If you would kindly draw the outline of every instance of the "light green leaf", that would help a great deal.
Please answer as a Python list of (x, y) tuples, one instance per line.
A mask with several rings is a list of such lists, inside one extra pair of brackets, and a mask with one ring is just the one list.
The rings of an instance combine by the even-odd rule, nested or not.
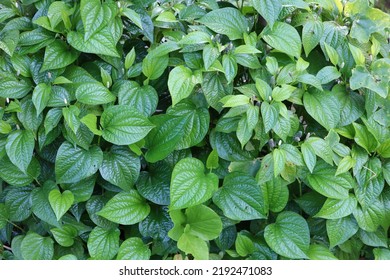
[(61, 192), (57, 189), (53, 189), (49, 194), (49, 202), (56, 216), (58, 222), (64, 214), (69, 210), (72, 205), (74, 201), (74, 197), (73, 193), (68, 190), (64, 191), (61, 195)]
[(113, 222), (125, 225), (130, 225), (138, 223), (147, 217), (150, 211), (150, 206), (146, 202), (139, 194), (136, 190), (130, 190), (126, 192), (120, 192), (107, 202), (107, 203), (97, 214)]
[(49, 194), (52, 190), (57, 188), (56, 184), (51, 181), (46, 181), (43, 185), (43, 187), (35, 188), (32, 193), (31, 200), (32, 198), (32, 210), (35, 216), (36, 216), (43, 221), (55, 227), (61, 227), (57, 220), (56, 216), (51, 206), (48, 198)]
[(287, 182), (283, 180), (280, 176), (272, 179), (260, 185), (266, 201), (266, 205), (269, 210), (273, 212), (280, 212), (284, 209), (287, 204), (289, 197), (289, 190), (287, 186)]
[(54, 241), (49, 237), (44, 237), (34, 232), (29, 232), (22, 240), (20, 249), (24, 260), (52, 260), (54, 253), (54, 245), (53, 247)]
[(45, 109), (49, 102), (51, 97), (51, 85), (47, 85), (46, 83), (39, 83), (34, 89), (32, 96), (32, 101), (36, 109), (37, 116), (42, 113), (43, 110)]
[(255, 249), (254, 243), (248, 236), (238, 233), (235, 242), (235, 247), (237, 252), (241, 257), (245, 257), (253, 253)]
[(343, 159), (339, 162), (337, 170), (335, 175), (337, 176), (338, 175), (346, 172), (350, 169), (354, 167), (357, 161), (350, 156), (345, 156), (347, 157), (341, 158)]
[(62, 112), (65, 122), (73, 132), (73, 133), (77, 134), (81, 124), (79, 119), (80, 109), (75, 105), (71, 105), (68, 107), (62, 108)]
[(388, 95), (388, 91), (382, 84), (377, 81), (374, 77), (365, 67), (361, 66), (357, 66), (356, 68), (352, 69), (352, 75), (350, 78), (350, 86), (352, 90), (356, 90), (362, 88), (366, 88), (373, 91), (385, 99)]
[(126, 239), (121, 245), (118, 252), (117, 259), (118, 260), (149, 260), (150, 256), (151, 256), (151, 252), (147, 245), (143, 242), (141, 238), (136, 237), (133, 237)]
[(63, 68), (73, 63), (78, 57), (80, 53), (76, 50), (68, 46), (64, 41), (60, 40), (56, 40), (48, 45), (45, 50), (44, 60), (42, 65), (41, 72), (53, 69), (58, 69)]
[(294, 259), (304, 259), (308, 258), (307, 254), (309, 249), (310, 241), (310, 234), (308, 225), (305, 219), (301, 216), (293, 212), (287, 211), (279, 214), (276, 219), (275, 223), (267, 225), (264, 232), (264, 238), (267, 243), (277, 254)]
[(301, 149), (305, 163), (311, 173), (313, 173), (314, 168), (317, 160), (315, 152), (312, 146), (308, 143), (305, 142), (301, 144)]
[(128, 145), (137, 142), (145, 137), (154, 126), (148, 119), (137, 110), (127, 105), (115, 105), (105, 109), (101, 117), (101, 125), (103, 129), (102, 133), (102, 137), (107, 141), (117, 145)]
[(77, 229), (74, 226), (70, 225), (62, 225), (64, 226), (58, 228), (54, 228), (50, 230), (53, 235), (54, 238), (58, 244), (64, 247), (69, 247), (73, 245), (74, 243), (74, 238), (77, 237), (78, 233)]
[(89, 150), (85, 150), (76, 146), (76, 147), (70, 143), (65, 141), (59, 148), (57, 154), (55, 165), (55, 172), (58, 183), (74, 183), (79, 181), (92, 175), (97, 172), (102, 163), (103, 159), (103, 153), (99, 147), (95, 146), (91, 146)]
[(379, 144), (375, 138), (370, 132), (365, 125), (362, 125), (357, 123), (353, 123), (353, 126), (355, 130), (355, 135), (354, 139), (357, 144), (362, 147), (369, 153), (370, 153), (376, 150)]
[(240, 221), (244, 220), (263, 219), (268, 215), (265, 205), (265, 199), (262, 191), (257, 184), (253, 177), (234, 172), (234, 173), (229, 174), (225, 177), (223, 185), (213, 196), (213, 201), (223, 212), (225, 216), (231, 219)]
[(304, 49), (306, 56), (309, 56), (310, 52), (317, 46), (321, 39), (323, 35), (324, 29), (323, 23), (319, 20), (309, 20), (303, 25), (302, 34), (302, 41)]
[(274, 149), (272, 153), (273, 157), (274, 167), (274, 177), (276, 177), (284, 170), (286, 162), (286, 153), (284, 150), (280, 149)]
[(2, 85), (0, 89), (0, 97), (5, 98), (22, 98), (28, 94), (32, 88), (30, 84), (24, 80), (17, 80), (6, 78), (2, 78)]
[(390, 158), (390, 139), (389, 139), (380, 144), (380, 145), (377, 149), (378, 154), (382, 157), (385, 158)]
[(369, 246), (376, 247), (383, 247), (387, 248), (388, 247), (387, 232), (381, 227), (379, 227), (377, 231), (373, 232), (368, 232), (360, 229), (357, 234), (362, 242), (367, 245)]
[(84, 39), (86, 42), (91, 36), (99, 31), (106, 26), (111, 17), (111, 12), (110, 8), (106, 5), (102, 6), (100, 0), (81, 0), (80, 7), (80, 11), (81, 17), (84, 27), (85, 34)]
[(99, 227), (95, 227), (91, 232), (88, 239), (87, 243), (88, 251), (91, 257), (96, 260), (109, 260), (113, 258), (118, 252), (119, 248), (119, 244), (120, 230), (117, 228), (110, 229), (106, 229)]
[(321, 158), (326, 162), (331, 165), (333, 165), (333, 158), (334, 154), (333, 151), (328, 142), (321, 138), (317, 137), (311, 137), (304, 142), (307, 143), (312, 147), (315, 154)]
[(172, 100), (172, 104), (173, 106), (178, 103), (183, 99), (189, 96), (192, 92), (196, 84), (193, 75), (192, 71), (188, 68), (184, 66), (176, 66), (170, 73), (168, 79), (168, 86)]
[(82, 83), (77, 89), (75, 94), (79, 102), (89, 105), (97, 105), (104, 104), (112, 102), (116, 100), (116, 96), (111, 93), (103, 84), (99, 83)]
[(153, 50), (151, 53), (150, 53), (143, 59), (142, 64), (142, 70), (143, 74), (151, 80), (155, 80), (157, 79), (163, 74), (169, 63), (169, 58), (168, 54), (158, 56), (156, 55), (152, 55)]
[(267, 22), (269, 25), (272, 30), (274, 24), (277, 20), (281, 11), (282, 11), (282, 4), (280, 1), (268, 0), (256, 0), (252, 1), (254, 7)]
[(104, 152), (103, 156), (103, 160), (102, 164), (99, 169), (101, 176), (110, 183), (115, 185), (126, 191), (131, 189), (138, 178), (141, 167), (140, 160), (137, 156), (130, 151), (127, 147), (117, 146), (112, 146), (110, 152)]
[(194, 256), (195, 260), (208, 260), (209, 258), (209, 249), (206, 242), (198, 237), (188, 233), (183, 233), (185, 234), (182, 234), (177, 243), (177, 247), (181, 250), (185, 252), (187, 254), (191, 254)]
[(310, 260), (337, 260), (337, 259), (331, 251), (326, 247), (322, 245), (318, 244), (311, 244), (307, 253), (308, 256)]
[(11, 162), (19, 168), (22, 172), (26, 173), (32, 159), (35, 144), (34, 133), (30, 130), (16, 130), (9, 134), (7, 140), (5, 147), (8, 156)]
[(204, 165), (200, 160), (193, 158), (186, 158), (179, 161), (175, 166), (172, 173), (170, 197), (171, 199), (170, 208), (171, 210), (184, 208), (200, 204), (211, 198), (213, 194), (218, 188), (218, 176), (212, 173), (205, 174)]
[(208, 13), (198, 21), (203, 24), (212, 30), (217, 33), (223, 34), (228, 36), (230, 40), (243, 39), (243, 33), (248, 32), (248, 23), (245, 17), (241, 13), (238, 9), (229, 7), (225, 8), (214, 10)]
[(279, 116), (278, 110), (274, 107), (276, 106), (270, 105), (270, 104), (266, 102), (262, 102), (261, 106), (261, 110), (262, 120), (263, 118), (264, 129), (266, 133), (270, 131), (275, 125), (278, 119), (278, 114)]
[(337, 68), (333, 66), (326, 66), (319, 71), (318, 72), (316, 76), (317, 78), (321, 83), (321, 84), (325, 84), (329, 83), (334, 80), (338, 79), (341, 75)]
[(185, 211), (186, 219), (186, 225), (183, 232), (187, 232), (204, 240), (212, 240), (218, 237), (222, 230), (222, 222), (220, 216), (210, 208), (201, 204), (196, 206), (190, 207)]
[(340, 199), (348, 199), (349, 195), (348, 196), (349, 189), (353, 188), (354, 184), (352, 177), (349, 173), (345, 173), (335, 176), (336, 168), (329, 165), (322, 161), (319, 161), (315, 167), (312, 174), (307, 174), (307, 180), (310, 186), (316, 191), (325, 196), (329, 198)]
[(356, 198), (353, 194), (349, 194), (349, 198), (341, 200), (337, 199), (328, 198), (323, 206), (320, 210), (314, 217), (318, 217), (326, 219), (339, 219), (348, 216), (355, 210), (357, 206), (357, 202)]
[(383, 215), (381, 207), (379, 204), (379, 202), (375, 202), (370, 205), (364, 209), (359, 206), (357, 207), (353, 213), (353, 215), (357, 221), (360, 228), (368, 232), (374, 232), (377, 230), (381, 223), (383, 218)]
[(266, 26), (264, 30), (262, 31), (261, 36), (264, 41), (272, 47), (279, 51), (298, 58), (300, 57), (302, 43), (298, 32), (295, 28), (288, 24), (283, 22), (275, 22), (273, 28)]
[(390, 260), (390, 250), (388, 249), (378, 248), (374, 248), (373, 251), (375, 258), (375, 260)]

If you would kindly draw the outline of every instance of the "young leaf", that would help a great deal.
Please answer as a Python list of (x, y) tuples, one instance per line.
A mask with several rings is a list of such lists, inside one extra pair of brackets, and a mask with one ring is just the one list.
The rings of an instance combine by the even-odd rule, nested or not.
[(238, 234), (236, 239), (235, 242), (235, 247), (237, 252), (240, 256), (245, 257), (253, 253), (255, 249), (254, 242), (247, 236), (243, 234)]
[(218, 188), (218, 176), (212, 173), (205, 174), (204, 165), (200, 160), (193, 158), (185, 158), (178, 162), (175, 166), (172, 173), (170, 197), (170, 208), (171, 210), (184, 208), (200, 204), (211, 198), (213, 194)]
[(138, 223), (147, 217), (150, 211), (150, 207), (145, 201), (138, 193), (136, 190), (130, 190), (126, 192), (120, 192), (107, 202), (107, 203), (97, 214), (113, 222), (125, 225), (130, 225)]
[(168, 80), (168, 86), (172, 99), (172, 104), (173, 106), (178, 103), (183, 99), (189, 96), (192, 92), (196, 84), (191, 70), (183, 66), (177, 66), (170, 72)]
[(310, 234), (308, 225), (305, 219), (301, 216), (293, 212), (287, 211), (279, 214), (276, 219), (275, 223), (267, 225), (264, 232), (264, 236), (265, 240), (272, 250), (273, 250), (280, 255), (294, 259), (304, 259), (308, 258), (307, 254), (309, 249), (310, 241)]
[(329, 238), (331, 248), (332, 247), (334, 247), (345, 242), (346, 241), (351, 237), (356, 234), (357, 230), (358, 232), (359, 227), (355, 219), (354, 219), (351, 215), (340, 219), (332, 219), (326, 220), (326, 226), (327, 234)]
[(188, 233), (183, 233), (185, 234), (182, 234), (177, 243), (177, 247), (181, 250), (185, 252), (187, 254), (191, 254), (194, 256), (195, 260), (208, 260), (209, 258), (209, 250), (206, 242), (198, 237)]
[(95, 227), (89, 235), (87, 243), (88, 251), (90, 255), (93, 259), (100, 260), (109, 260), (113, 258), (117, 253), (119, 249), (119, 244), (120, 230), (116, 228), (114, 229), (106, 229), (99, 227)]
[(60, 220), (63, 215), (67, 212), (73, 203), (74, 201), (74, 197), (73, 193), (67, 190), (62, 193), (57, 189), (53, 189), (49, 194), (49, 202), (56, 216), (58, 222)]
[(327, 219), (339, 219), (348, 216), (356, 209), (357, 205), (357, 201), (354, 195), (350, 194), (349, 193), (349, 197), (346, 199), (341, 200), (329, 198), (325, 201), (325, 203), (321, 209), (315, 216), (315, 217), (319, 217)]
[(53, 236), (57, 243), (64, 247), (69, 247), (73, 245), (74, 243), (74, 238), (77, 237), (78, 233), (77, 229), (74, 226), (70, 225), (64, 225), (60, 228), (54, 228), (50, 230), (53, 235)]
[(51, 86), (44, 83), (39, 83), (34, 89), (32, 96), (32, 101), (36, 109), (37, 116), (42, 113), (43, 110), (45, 109), (49, 102), (51, 97)]
[(151, 252), (147, 245), (143, 242), (141, 238), (135, 237), (131, 237), (124, 241), (121, 245), (118, 252), (117, 259), (118, 260), (149, 260), (150, 256), (151, 256)]

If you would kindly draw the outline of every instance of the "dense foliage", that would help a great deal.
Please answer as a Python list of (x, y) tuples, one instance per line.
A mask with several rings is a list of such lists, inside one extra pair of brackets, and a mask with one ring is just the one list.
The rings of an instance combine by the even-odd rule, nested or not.
[(74, 0), (0, 0), (0, 259), (282, 259), (390, 259), (389, 241), (390, 211), (390, 110), (389, 86), (390, 72), (389, 45), (390, 15), (374, 7), (373, 0), (256, 0), (248, 1), (184, 0), (165, 1), (141, 0), (126, 1)]

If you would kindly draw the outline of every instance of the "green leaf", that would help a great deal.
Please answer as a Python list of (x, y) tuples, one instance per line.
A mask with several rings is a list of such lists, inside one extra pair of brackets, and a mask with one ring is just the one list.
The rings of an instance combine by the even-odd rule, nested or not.
[(39, 83), (34, 89), (32, 96), (32, 101), (36, 109), (37, 116), (42, 113), (42, 112), (47, 106), (50, 100), (51, 96), (51, 86), (44, 83)]
[(335, 176), (336, 169), (322, 161), (319, 161), (315, 167), (312, 174), (307, 174), (307, 180), (310, 186), (316, 191), (325, 196), (329, 198), (339, 199), (343, 200), (349, 198), (348, 192), (355, 184), (350, 174), (349, 173), (345, 173)]
[(311, 244), (308, 252), (307, 253), (308, 256), (310, 260), (337, 260), (337, 259), (331, 251), (326, 247), (322, 245), (318, 244)]
[(267, 207), (270, 211), (275, 212), (281, 212), (286, 206), (289, 199), (289, 190), (287, 186), (287, 182), (282, 179), (279, 175), (278, 177), (272, 179), (266, 182), (260, 186), (264, 195)]
[(228, 83), (232, 82), (236, 76), (237, 74), (238, 68), (237, 63), (234, 56), (229, 54), (225, 54), (222, 58), (222, 63), (225, 75), (226, 78)]
[(84, 27), (85, 33), (84, 38), (86, 42), (91, 36), (99, 31), (106, 26), (111, 17), (111, 9), (106, 5), (101, 5), (101, 2), (98, 0), (82, 0), (80, 4), (80, 11), (81, 17)]
[(35, 216), (36, 216), (43, 221), (47, 223), (56, 227), (60, 227), (55, 214), (51, 206), (48, 198), (49, 194), (52, 190), (57, 188), (56, 184), (50, 181), (46, 181), (43, 186), (44, 187), (35, 188), (32, 193), (32, 210)]
[(255, 248), (253, 241), (247, 236), (239, 233), (235, 241), (235, 247), (238, 254), (242, 257), (246, 257), (246, 256), (251, 254), (254, 252)]
[(359, 228), (359, 227), (355, 219), (351, 215), (340, 219), (334, 219), (326, 220), (326, 227), (328, 238), (329, 236), (330, 246), (333, 247), (342, 244), (354, 235), (355, 235)]
[(133, 237), (126, 239), (121, 245), (118, 252), (117, 259), (118, 260), (149, 260), (150, 256), (151, 256), (151, 252), (147, 245), (143, 242), (141, 238), (136, 237)]
[(22, 98), (27, 95), (30, 91), (32, 89), (30, 84), (24, 80), (17, 80), (5, 78), (2, 78), (2, 85), (0, 89), (0, 97), (5, 98)]
[(125, 69), (127, 70), (133, 65), (135, 61), (136, 55), (134, 47), (133, 47), (130, 52), (126, 55), (125, 60)]
[(205, 174), (205, 169), (203, 163), (199, 160), (195, 158), (186, 158), (179, 161), (175, 166), (172, 173), (170, 196), (170, 208), (171, 210), (184, 208), (200, 204), (210, 199), (218, 187), (218, 176), (212, 173)]
[(8, 221), (9, 217), (8, 219), (9, 214), (7, 209), (4, 203), (0, 203), (0, 229), (2, 229), (7, 226)]
[(108, 260), (112, 259), (118, 253), (119, 249), (119, 244), (120, 230), (116, 228), (112, 229), (106, 229), (99, 227), (95, 227), (91, 232), (88, 239), (87, 243), (88, 251), (91, 257), (96, 260)]
[(64, 117), (65, 122), (68, 126), (73, 132), (73, 133), (77, 134), (81, 124), (78, 116), (80, 115), (80, 109), (75, 105), (71, 105), (68, 107), (66, 107), (62, 109), (62, 113)]
[(13, 187), (9, 188), (7, 193), (5, 197), (5, 203), (6, 211), (8, 218), (4, 222), (11, 221), (16, 222), (20, 222), (27, 219), (31, 215), (32, 211), (31, 212), (32, 202), (31, 197), (32, 187), (26, 187)]
[(321, 158), (326, 162), (331, 165), (333, 165), (333, 157), (334, 155), (332, 150), (328, 142), (321, 138), (317, 137), (311, 137), (304, 142), (307, 143), (312, 147), (315, 154)]
[(337, 176), (338, 175), (346, 172), (350, 169), (353, 168), (357, 161), (350, 156), (346, 156), (339, 162), (337, 170), (335, 175)]
[(238, 9), (228, 7), (230, 8), (225, 8), (214, 10), (208, 13), (198, 21), (203, 24), (212, 30), (217, 33), (223, 34), (228, 36), (230, 40), (243, 39), (243, 33), (249, 32), (249, 27), (246, 18), (241, 14)]
[(296, 56), (294, 57), (299, 58), (301, 54), (301, 49), (302, 43), (298, 32), (295, 28), (288, 24), (283, 22), (275, 22), (272, 28), (268, 26), (262, 31), (261, 36), (265, 42), (278, 51), (285, 53), (291, 56)]
[(101, 125), (103, 129), (102, 133), (102, 137), (107, 141), (117, 145), (128, 145), (137, 142), (145, 137), (154, 126), (150, 121), (135, 109), (127, 105), (113, 105), (115, 106), (108, 107), (103, 113), (101, 117)]
[(318, 72), (316, 76), (317, 78), (321, 83), (322, 84), (326, 84), (337, 79), (341, 76), (340, 72), (338, 71), (336, 67), (332, 66), (326, 66), (319, 71)]
[(309, 56), (310, 52), (317, 46), (321, 39), (323, 35), (324, 31), (324, 27), (322, 22), (318, 20), (309, 20), (303, 25), (302, 34), (302, 41), (304, 49), (306, 56)]
[(357, 123), (353, 123), (353, 126), (355, 130), (355, 135), (354, 139), (357, 144), (362, 147), (369, 153), (370, 153), (376, 150), (379, 144), (375, 138), (370, 132), (365, 125), (362, 125)]
[(26, 172), (21, 171), (18, 167), (13, 164), (8, 157), (3, 157), (0, 161), (0, 176), (4, 181), (13, 186), (25, 186), (31, 183), (34, 179), (38, 178), (41, 171), (40, 163), (36, 158), (32, 158), (31, 162), (28, 167)]
[(328, 198), (323, 206), (320, 210), (314, 217), (318, 217), (328, 219), (339, 219), (350, 215), (356, 209), (357, 205), (357, 201), (354, 195), (353, 194), (349, 194), (349, 198), (341, 200), (336, 199)]
[(0, 49), (1, 49), (7, 54), (11, 57), (12, 57), (15, 50), (18, 44), (19, 38), (19, 31), (17, 30), (11, 30), (5, 31), (4, 28), (0, 34)]
[(262, 102), (261, 107), (261, 114), (263, 119), (264, 129), (266, 133), (268, 132), (275, 126), (278, 119), (278, 114), (279, 116), (278, 110), (274, 107), (276, 106), (270, 105), (270, 104), (266, 102)]
[(116, 96), (111, 93), (103, 84), (99, 83), (82, 83), (77, 89), (75, 94), (79, 102), (89, 105), (95, 105), (104, 104), (112, 102), (116, 100)]
[(388, 246), (387, 233), (384, 229), (380, 227), (377, 231), (373, 232), (369, 232), (362, 230), (358, 230), (358, 235), (361, 241), (365, 244), (369, 246), (376, 247), (383, 247), (387, 248)]
[(30, 130), (16, 130), (9, 134), (6, 144), (5, 148), (8, 156), (11, 162), (15, 165), (22, 171), (26, 173), (32, 159), (35, 144), (34, 133)]
[(187, 254), (191, 254), (194, 256), (195, 260), (208, 260), (209, 258), (209, 249), (206, 242), (198, 237), (188, 233), (184, 233), (180, 238), (177, 243), (177, 247), (181, 250), (185, 252)]
[(375, 258), (375, 260), (390, 260), (390, 250), (388, 249), (378, 248), (374, 248), (373, 251)]
[(54, 252), (53, 240), (49, 237), (44, 237), (34, 232), (29, 232), (23, 239), (21, 243), (21, 252), (24, 260), (50, 260), (53, 258)]
[(88, 150), (85, 150), (81, 148), (73, 146), (71, 143), (65, 141), (59, 148), (57, 154), (55, 162), (55, 172), (58, 183), (74, 183), (79, 181), (92, 175), (97, 172), (102, 163), (103, 159), (103, 153), (100, 148), (101, 147), (93, 146)]
[(317, 161), (315, 150), (313, 148), (309, 143), (305, 142), (301, 144), (301, 148), (302, 154), (306, 165), (310, 172), (312, 174)]
[(262, 0), (258, 1), (252, 1), (254, 7), (267, 22), (269, 25), (272, 30), (274, 24), (277, 20), (281, 11), (282, 11), (282, 4), (280, 1), (266, 0)]
[(65, 191), (61, 194), (60, 190), (54, 189), (49, 193), (49, 202), (56, 216), (58, 222), (64, 214), (69, 210), (72, 205), (74, 201), (74, 197), (73, 193), (68, 190)]
[(214, 169), (218, 168), (219, 164), (219, 159), (217, 151), (213, 150), (212, 150), (209, 155), (206, 162), (206, 168), (210, 169)]
[(99, 169), (101, 176), (110, 183), (115, 185), (126, 191), (131, 189), (138, 178), (141, 166), (139, 157), (134, 154), (126, 147), (116, 146), (112, 146), (110, 152), (104, 152), (103, 156), (103, 160), (102, 164)]
[(356, 90), (362, 88), (366, 88), (373, 91), (385, 99), (388, 95), (387, 89), (382, 86), (367, 69), (363, 66), (357, 66), (356, 68), (352, 69), (352, 75), (350, 78), (350, 86), (352, 90)]
[(223, 212), (225, 216), (231, 219), (240, 221), (244, 220), (265, 219), (268, 213), (265, 205), (264, 196), (262, 191), (257, 184), (253, 177), (234, 172), (226, 176), (224, 180), (223, 186), (216, 191), (213, 197), (213, 201)]
[(41, 72), (54, 69), (58, 69), (63, 68), (73, 63), (79, 56), (79, 51), (69, 47), (64, 41), (60, 40), (56, 40), (48, 45), (45, 50), (44, 60), (42, 65)]
[(310, 241), (310, 234), (308, 225), (305, 219), (301, 216), (293, 212), (287, 211), (279, 214), (276, 219), (275, 223), (267, 225), (264, 232), (264, 238), (267, 243), (277, 254), (294, 259), (303, 259), (308, 258), (307, 254), (309, 249)]
[(321, 125), (328, 130), (337, 127), (340, 120), (340, 113), (341, 109), (340, 107), (340, 103), (334, 94), (328, 91), (323, 91), (315, 90), (311, 92), (305, 92), (303, 96), (303, 100), (304, 106), (308, 113)]
[(130, 190), (126, 192), (120, 192), (107, 202), (107, 203), (97, 214), (113, 222), (125, 225), (130, 225), (138, 223), (147, 217), (150, 211), (150, 206), (146, 202), (139, 194), (136, 190)]
[(168, 86), (172, 99), (172, 104), (173, 106), (178, 103), (183, 99), (189, 97), (192, 92), (196, 84), (192, 71), (188, 68), (184, 66), (178, 66), (171, 70), (168, 79)]
[(358, 206), (353, 213), (353, 215), (357, 221), (360, 228), (368, 232), (375, 232), (378, 228), (382, 221), (383, 217), (382, 209), (380, 204), (379, 206), (379, 202), (375, 202), (370, 205), (364, 209), (362, 207)]
[(285, 169), (286, 159), (286, 153), (284, 150), (280, 149), (274, 149), (272, 153), (273, 157), (274, 167), (274, 177), (276, 177)]
[(218, 214), (208, 207), (201, 204), (196, 206), (190, 207), (185, 211), (186, 219), (186, 225), (184, 231), (200, 238), (203, 240), (212, 240), (218, 237), (222, 230), (222, 223), (221, 219)]
[(163, 74), (169, 63), (169, 58), (168, 54), (163, 55), (159, 56), (153, 55), (150, 53), (143, 59), (142, 64), (142, 70), (143, 74), (151, 80), (153, 80), (157, 79)]
[(54, 228), (50, 230), (56, 242), (60, 245), (64, 247), (69, 247), (73, 245), (74, 243), (74, 238), (77, 237), (78, 233), (77, 229), (73, 226), (69, 225), (64, 225), (60, 228)]

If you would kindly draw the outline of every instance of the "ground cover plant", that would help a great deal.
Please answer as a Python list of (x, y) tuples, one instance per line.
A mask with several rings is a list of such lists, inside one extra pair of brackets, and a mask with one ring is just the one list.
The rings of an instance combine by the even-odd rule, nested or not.
[(367, 0), (254, 0), (250, 1), (182, 0), (171, 1), (29, 0), (16, 1), (0, 0), (0, 259), (389, 259), (390, 193), (389, 38), (390, 16)]

